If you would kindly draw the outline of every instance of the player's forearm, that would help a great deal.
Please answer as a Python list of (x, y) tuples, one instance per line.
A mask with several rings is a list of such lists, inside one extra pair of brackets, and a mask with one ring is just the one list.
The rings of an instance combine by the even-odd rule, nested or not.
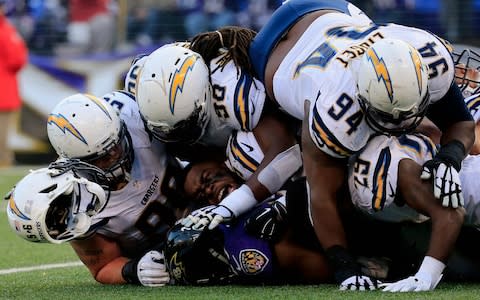
[(312, 214), (313, 222), (313, 226), (318, 239), (325, 250), (333, 246), (338, 245), (346, 248), (347, 244), (344, 230), (338, 210), (335, 197), (334, 199), (329, 198), (324, 195), (316, 195), (314, 187), (311, 191), (311, 200), (310, 207)]
[(453, 124), (442, 134), (441, 143), (443, 145), (447, 144), (455, 140), (460, 141), (464, 145), (465, 149), (465, 155), (469, 153), (475, 141), (475, 123), (472, 121), (464, 121)]
[(432, 223), (432, 232), (428, 250), (425, 256), (431, 256), (443, 262), (447, 261), (450, 254), (452, 252), (457, 239), (464, 221), (465, 212), (464, 208), (456, 208), (458, 209), (440, 207), (431, 217)]
[(94, 276), (95, 280), (100, 283), (105, 284), (123, 284), (127, 283), (122, 274), (122, 270), (124, 266), (129, 260), (128, 258), (124, 257), (118, 257), (112, 261), (107, 264), (97, 272)]

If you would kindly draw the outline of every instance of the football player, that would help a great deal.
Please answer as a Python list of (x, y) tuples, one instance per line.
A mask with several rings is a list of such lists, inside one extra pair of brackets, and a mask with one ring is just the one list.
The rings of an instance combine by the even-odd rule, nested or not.
[[(229, 224), (221, 224), (212, 230), (207, 229), (202, 230), (177, 224), (169, 233), (165, 250), (165, 256), (169, 271), (176, 284), (215, 284), (238, 283), (248, 284), (285, 283), (292, 284), (296, 283), (313, 284), (331, 282), (331, 272), (324, 255), (316, 249), (310, 249), (299, 244), (290, 230), (282, 233), (281, 237), (275, 242), (253, 236), (246, 232), (245, 225), (250, 213), (246, 213), (238, 218), (236, 222)], [(266, 201), (261, 208), (268, 208), (270, 203)]]
[[(277, 111), (270, 112), (265, 106), (265, 93), (262, 84), (252, 77), (247, 70), (237, 67), (236, 56), (230, 52), (231, 46), (242, 40), (247, 40), (255, 34), (250, 30), (228, 27), (192, 40), (189, 49), (173, 45), (167, 45), (153, 52), (145, 62), (138, 84), (137, 99), (141, 113), (148, 128), (157, 139), (171, 143), (180, 143), (195, 146), (201, 145), (226, 147), (228, 138), (233, 130), (249, 131), (256, 127), (261, 118), (277, 119), (286, 122), (290, 122)], [(256, 175), (249, 178), (246, 183), (223, 200), (220, 206), (208, 213), (208, 217), (215, 218), (211, 228), (223, 220), (237, 216), (254, 206), (257, 202), (276, 192), (286, 179), (301, 166), (300, 150), (295, 140), (295, 131), (287, 128), (278, 132), (279, 139), (272, 139), (264, 160), (260, 161), (255, 171)], [(203, 218), (191, 218), (192, 226), (200, 226), (208, 220)], [(211, 45), (203, 42), (220, 41)], [(198, 50), (202, 56), (190, 49)], [(194, 154), (201, 154), (195, 149)]]
[[(336, 196), (344, 183), (347, 158), (364, 147), (373, 135), (379, 133), (396, 134), (414, 129), (425, 114), (443, 131), (441, 151), (426, 163), (422, 178), (439, 184), (433, 185), (434, 194), (444, 206), (456, 208), (462, 205), (461, 183), (457, 180), (461, 162), (472, 146), (474, 138), (474, 123), (466, 108), (459, 88), (454, 83), (454, 68), (448, 44), (436, 36), (423, 30), (394, 24), (380, 25), (374, 23), (352, 4), (345, 1), (327, 1), (291, 0), (284, 3), (256, 36), (249, 48), (250, 59), (258, 77), (265, 85), (267, 95), (289, 114), (303, 121), (302, 136), (303, 163), (309, 184), (311, 215), (317, 236), (335, 269), (336, 278), (342, 288), (371, 288), (376, 286), (372, 280), (358, 272), (355, 265), (346, 264), (344, 257), (349, 256), (343, 227), (339, 217)], [(438, 262), (444, 257), (436, 257)], [(443, 184), (452, 181), (451, 185)]]
[[(414, 222), (419, 223), (431, 218), (432, 232), (426, 256), (417, 273), (413, 276), (401, 281), (387, 285), (386, 290), (391, 291), (406, 291), (433, 290), (442, 277), (446, 262), (455, 244), (457, 232), (462, 224), (479, 228), (480, 222), (478, 211), (479, 206), (477, 173), (480, 156), (475, 155), (467, 156), (463, 162), (459, 175), (462, 186), (463, 197), (465, 200), (464, 209), (460, 210), (443, 207), (432, 197), (420, 197), (421, 190), (430, 190), (429, 186), (417, 179), (422, 170), (422, 165), (434, 156), (437, 150), (429, 138), (419, 134), (407, 134), (396, 137), (381, 135), (374, 137), (362, 151), (352, 160), (348, 181), (353, 203), (358, 209), (375, 218), (391, 222)], [(432, 260), (432, 253), (436, 258)]]
[[(206, 229), (204, 233), (197, 229), (179, 224), (171, 232), (167, 245), (166, 256), (170, 272), (179, 284), (210, 284), (230, 282), (242, 282), (249, 276), (249, 283), (269, 282), (300, 283), (314, 283), (325, 282), (326, 269), (324, 253), (315, 238), (315, 234), (309, 220), (306, 183), (304, 178), (295, 176), (284, 185), (285, 191), (260, 204), (252, 211), (240, 216), (236, 221), (221, 224), (213, 230)], [(226, 163), (213, 160), (192, 163), (185, 168), (184, 193), (199, 205), (209, 205), (205, 209), (212, 209), (212, 205), (218, 204), (225, 195), (234, 191), (250, 176), (257, 161), (261, 161), (263, 154), (255, 133), (240, 131), (231, 136)], [(347, 228), (349, 242), (354, 245), (355, 252), (364, 256), (360, 261), (365, 272), (369, 271), (374, 277), (397, 279), (399, 275), (409, 274), (412, 259), (410, 245), (400, 240), (401, 228), (384, 222), (373, 222), (369, 219), (361, 217), (352, 210), (349, 199), (346, 195), (342, 204), (343, 218)], [(257, 254), (252, 258), (258, 258), (262, 268), (249, 273), (244, 261), (249, 248)], [(387, 267), (372, 262), (367, 256), (388, 256), (392, 263)], [(267, 244), (273, 251), (264, 250)], [(381, 240), (377, 239), (378, 235), (386, 236)], [(364, 234), (375, 231), (376, 235)], [(197, 245), (196, 238), (201, 240)], [(293, 253), (295, 258), (291, 261)]]
[[(459, 87), (465, 99), (464, 100), (472, 116), (475, 123), (475, 141), (469, 153), (469, 154), (474, 155), (480, 154), (480, 105), (480, 70), (480, 55), (476, 52), (470, 49), (466, 49), (459, 53), (453, 52), (455, 67), (455, 82)], [(442, 133), (431, 121), (426, 120), (419, 127), (419, 131), (430, 137), (436, 144), (439, 144)]]
[(166, 233), (176, 220), (175, 212), (167, 198), (171, 193), (174, 183), (174, 171), (177, 167), (167, 154), (164, 146), (161, 142), (151, 139), (139, 114), (133, 95), (123, 91), (117, 91), (106, 95), (101, 99), (85, 94), (76, 94), (66, 98), (57, 104), (48, 117), (47, 126), (49, 140), (60, 157), (68, 159), (57, 163), (60, 167), (73, 169), (83, 174), (85, 169), (97, 168), (103, 176), (95, 176), (94, 181), (102, 181), (110, 192), (110, 198), (104, 209), (92, 217), (91, 226), (85, 235), (70, 241), (72, 247), (97, 281), (106, 284), (134, 283), (149, 286), (161, 286), (168, 283), (169, 278), (163, 263), (162, 245), (165, 241)]

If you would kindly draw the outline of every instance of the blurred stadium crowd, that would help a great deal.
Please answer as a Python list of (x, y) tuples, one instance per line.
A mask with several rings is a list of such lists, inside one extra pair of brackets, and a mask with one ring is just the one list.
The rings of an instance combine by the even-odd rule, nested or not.
[[(7, 15), (28, 43), (31, 53), (43, 55), (81, 54), (119, 51), (137, 46), (145, 46), (179, 40), (183, 40), (200, 32), (211, 30), (226, 25), (239, 25), (259, 30), (273, 11), (283, 0), (124, 0), (7, 0)], [(480, 44), (475, 31), (480, 22), (480, 0), (352, 0), (354, 4), (361, 8), (377, 22), (393, 22), (427, 29), (448, 39), (452, 42), (475, 45)]]

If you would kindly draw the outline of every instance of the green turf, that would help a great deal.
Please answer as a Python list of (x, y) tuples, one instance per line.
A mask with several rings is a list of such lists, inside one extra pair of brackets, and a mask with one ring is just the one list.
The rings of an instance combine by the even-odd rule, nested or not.
[[(78, 260), (69, 245), (58, 245), (38, 244), (26, 242), (15, 236), (9, 227), (5, 212), (6, 201), (1, 200), (0, 209), (0, 299), (47, 299), (51, 300), (62, 299), (170, 299), (243, 299), (247, 300), (258, 299), (391, 299), (480, 299), (480, 284), (453, 284), (441, 283), (436, 291), (423, 293), (390, 294), (378, 291), (370, 292), (340, 292), (335, 285), (301, 286), (255, 286), (187, 287), (171, 286), (159, 288), (149, 288), (129, 285), (121, 286), (106, 286), (96, 283), (85, 267), (80, 266), (4, 274), (2, 270), (55, 263), (73, 262)], [(16, 168), (12, 170), (0, 170), (0, 195), (4, 195), (13, 185), (17, 180), (27, 172), (27, 168)]]

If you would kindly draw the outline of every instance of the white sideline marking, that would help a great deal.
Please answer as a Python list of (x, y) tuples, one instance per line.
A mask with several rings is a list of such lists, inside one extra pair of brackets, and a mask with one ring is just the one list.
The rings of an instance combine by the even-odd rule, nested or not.
[(56, 264), (50, 264), (27, 267), (17, 268), (6, 269), (0, 270), (0, 275), (13, 274), (11, 273), (27, 272), (39, 270), (44, 270), (58, 268), (81, 266), (83, 265), (83, 263), (79, 261), (75, 261), (77, 262), (60, 263)]

